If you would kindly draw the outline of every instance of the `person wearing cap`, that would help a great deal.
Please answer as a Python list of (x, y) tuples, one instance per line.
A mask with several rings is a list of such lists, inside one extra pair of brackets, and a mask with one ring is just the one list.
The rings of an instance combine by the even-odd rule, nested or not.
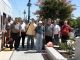
[(38, 25), (35, 30), (36, 32), (36, 40), (37, 38), (36, 43), (36, 48), (37, 52), (41, 52), (42, 48), (42, 44), (43, 40), (42, 42), (43, 38), (43, 28), (42, 21), (40, 21), (39, 20)]

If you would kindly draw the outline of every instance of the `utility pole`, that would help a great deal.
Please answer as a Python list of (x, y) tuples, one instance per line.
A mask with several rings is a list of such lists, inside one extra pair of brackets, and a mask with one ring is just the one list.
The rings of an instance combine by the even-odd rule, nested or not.
[(29, 0), (27, 5), (28, 7), (28, 22), (29, 24), (30, 16), (30, 10), (31, 4), (31, 0)]

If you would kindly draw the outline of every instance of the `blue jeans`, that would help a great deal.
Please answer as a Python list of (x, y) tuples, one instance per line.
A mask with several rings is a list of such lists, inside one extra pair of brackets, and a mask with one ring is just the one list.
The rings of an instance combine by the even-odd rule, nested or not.
[[(34, 37), (35, 36), (31, 35), (26, 36), (28, 37), (27, 42), (27, 49), (31, 48), (32, 50), (34, 47)], [(31, 44), (30, 42), (31, 40)]]
[(42, 45), (43, 41), (43, 34), (38, 34), (37, 32), (36, 36), (36, 40), (37, 38), (36, 43), (36, 50), (40, 52), (42, 49), (42, 47), (43, 43)]

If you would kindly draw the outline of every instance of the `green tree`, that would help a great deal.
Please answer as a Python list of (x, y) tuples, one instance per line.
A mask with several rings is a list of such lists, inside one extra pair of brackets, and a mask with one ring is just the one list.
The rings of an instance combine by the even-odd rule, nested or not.
[(50, 18), (55, 19), (59, 18), (60, 20), (64, 20), (71, 17), (71, 14), (74, 9), (74, 6), (73, 8), (74, 4), (73, 6), (70, 1), (64, 0), (42, 0), (44, 1), (40, 2), (39, 8), (41, 9), (39, 10), (35, 13), (39, 14), (40, 17), (44, 16), (42, 17), (45, 18)]
[(77, 27), (80, 28), (80, 17), (77, 17), (76, 22), (77, 20)]
[(72, 18), (69, 20), (71, 27), (76, 28), (78, 26), (77, 21), (78, 20)]

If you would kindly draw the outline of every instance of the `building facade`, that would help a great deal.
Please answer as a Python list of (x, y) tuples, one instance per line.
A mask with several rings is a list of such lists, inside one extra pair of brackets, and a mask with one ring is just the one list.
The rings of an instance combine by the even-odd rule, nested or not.
[(2, 49), (5, 44), (5, 40), (3, 30), (4, 28), (3, 27), (5, 24), (6, 19), (13, 17), (12, 16), (12, 8), (10, 2), (9, 4), (9, 0), (0, 0), (0, 50), (1, 52), (1, 47)]

